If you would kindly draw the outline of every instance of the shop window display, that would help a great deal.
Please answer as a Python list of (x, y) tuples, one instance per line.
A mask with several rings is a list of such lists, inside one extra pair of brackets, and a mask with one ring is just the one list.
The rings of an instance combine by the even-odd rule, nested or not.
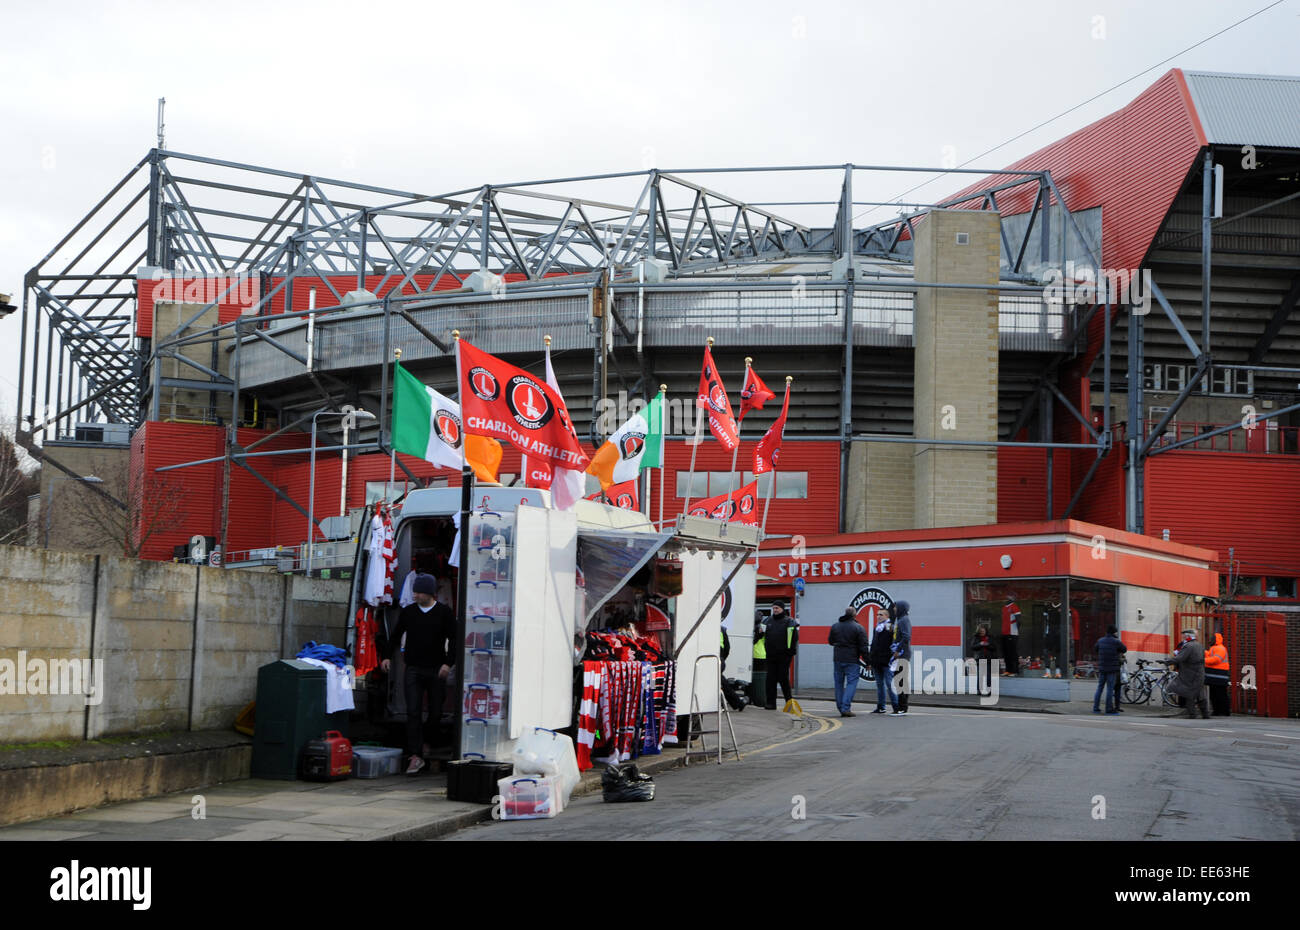
[(1068, 625), (1073, 643), (1075, 677), (1092, 677), (1095, 673), (1097, 659), (1095, 646), (1098, 640), (1105, 636), (1107, 627), (1112, 624), (1118, 625), (1116, 614), (1116, 586), (1092, 582), (1071, 581), (1069, 585), (1069, 610)]
[(1064, 677), (1067, 668), (1066, 637), (1062, 635), (1062, 607), (1065, 597), (1065, 581), (1060, 579), (966, 583), (963, 645), (965, 658), (978, 658), (972, 653), (970, 644), (979, 626), (985, 626), (998, 647), (997, 656), (1002, 662), (1002, 673), (1023, 677)]

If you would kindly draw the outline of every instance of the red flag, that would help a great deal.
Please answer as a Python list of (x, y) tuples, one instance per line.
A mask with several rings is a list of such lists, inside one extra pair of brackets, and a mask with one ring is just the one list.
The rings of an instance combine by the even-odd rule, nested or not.
[(775, 394), (770, 390), (752, 368), (753, 367), (747, 364), (744, 384), (741, 390), (741, 405), (738, 418), (743, 421), (744, 416), (751, 410), (762, 409), (765, 402), (774, 398)]
[(706, 345), (697, 401), (697, 407), (708, 410), (710, 431), (728, 452), (734, 450), (738, 444), (738, 435), (736, 423), (729, 400), (713, 361), (710, 348)]
[(753, 481), (736, 491), (692, 503), (689, 515), (749, 524), (758, 524), (758, 503), (757, 482)]
[(461, 338), (457, 341), (460, 397), (465, 434), (489, 436), (510, 442), (529, 457), (529, 472), (544, 465), (581, 470), (590, 462), (578, 440), (562, 398), (540, 378), (476, 348)]
[(553, 471), (548, 460), (535, 458), (531, 460), (525, 455), (521, 462), (524, 472), (524, 487), (550, 490), (553, 480)]
[(635, 511), (639, 509), (638, 494), (638, 487), (639, 479), (635, 478), (621, 483), (612, 485), (606, 490), (605, 495), (607, 502), (611, 505), (623, 509)]
[(788, 410), (789, 400), (789, 385), (787, 382), (782, 411), (776, 420), (755, 448), (753, 474), (759, 475), (775, 469), (779, 459)]

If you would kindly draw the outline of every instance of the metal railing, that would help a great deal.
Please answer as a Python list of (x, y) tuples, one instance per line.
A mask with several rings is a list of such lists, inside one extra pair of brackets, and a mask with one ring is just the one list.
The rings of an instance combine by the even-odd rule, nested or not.
[[(1251, 428), (1236, 429), (1199, 440), (1195, 437), (1235, 424), (1229, 423), (1210, 423), (1186, 421), (1174, 421), (1167, 425), (1163, 433), (1153, 445), (1153, 449), (1184, 441), (1193, 440), (1180, 448), (1189, 450), (1246, 453), (1300, 454), (1300, 427), (1280, 427), (1273, 421), (1264, 421)], [(1149, 435), (1159, 421), (1145, 419), (1143, 427), (1144, 437)]]

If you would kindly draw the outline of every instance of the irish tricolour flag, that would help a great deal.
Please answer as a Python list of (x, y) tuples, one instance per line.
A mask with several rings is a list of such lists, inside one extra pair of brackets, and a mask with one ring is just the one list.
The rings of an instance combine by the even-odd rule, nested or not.
[(597, 451), (586, 471), (598, 478), (604, 491), (612, 486), (636, 479), (643, 468), (663, 466), (663, 424), (664, 396), (662, 390), (644, 411), (634, 415), (615, 431)]
[(495, 439), (470, 435), (466, 444), (462, 428), (460, 406), (423, 383), (396, 363), (394, 381), (392, 433), (394, 450), (425, 460), (436, 466), (458, 469), (462, 466), (462, 443), (466, 446), (464, 460), (471, 464), (479, 481), (495, 482), (502, 455), (501, 445)]

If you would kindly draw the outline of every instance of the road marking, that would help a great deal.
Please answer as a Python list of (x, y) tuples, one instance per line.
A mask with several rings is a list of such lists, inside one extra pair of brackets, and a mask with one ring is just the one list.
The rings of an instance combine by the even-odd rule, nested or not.
[(1206, 730), (1217, 732), (1226, 733), (1233, 733), (1237, 731), (1229, 729), (1207, 727)]
[(842, 721), (829, 718), (817, 717), (813, 715), (804, 715), (818, 722), (818, 729), (794, 739), (777, 743), (755, 750), (746, 751), (751, 756), (776, 748), (788, 746), (819, 734), (836, 730), (842, 726)]
[(1288, 740), (1292, 738), (1287, 736), (1277, 734), (1269, 733), (1264, 733), (1260, 735), (1263, 735), (1280, 739)]
[(1155, 727), (1160, 727), (1162, 728), (1167, 727), (1170, 725), (1160, 724), (1155, 724), (1125, 721), (1127, 723), (1134, 726)]

